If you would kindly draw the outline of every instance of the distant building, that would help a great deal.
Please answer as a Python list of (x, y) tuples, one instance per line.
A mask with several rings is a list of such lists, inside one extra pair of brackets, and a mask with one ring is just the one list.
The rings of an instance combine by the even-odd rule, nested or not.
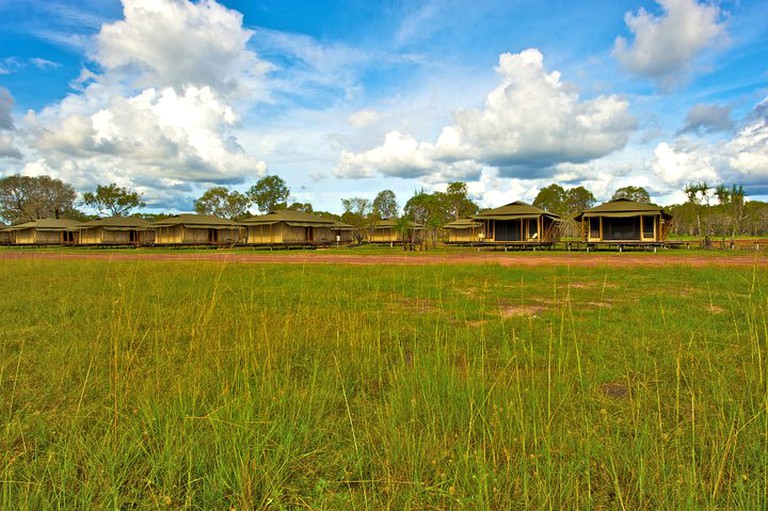
[(209, 215), (187, 214), (181, 214), (155, 222), (151, 225), (155, 230), (155, 244), (234, 244), (240, 240), (240, 227), (232, 221)]
[(517, 201), (477, 215), (473, 218), (483, 224), (484, 242), (502, 244), (535, 245), (550, 245), (560, 240), (560, 216), (520, 201)]
[[(330, 244), (337, 242), (337, 236), (341, 237), (343, 233), (349, 232), (351, 237), (352, 227), (335, 220), (295, 210), (284, 209), (270, 212), (264, 215), (257, 216), (240, 222), (246, 229), (245, 242), (249, 244)], [(344, 240), (348, 239), (345, 233)]]
[(75, 228), (79, 236), (79, 244), (119, 245), (146, 244), (154, 242), (155, 236), (155, 230), (151, 223), (141, 218), (131, 217), (111, 217), (103, 218), (83, 223)]
[(11, 241), (10, 232), (7, 228), (8, 226), (2, 222), (0, 222), (0, 244), (9, 244)]
[(473, 219), (460, 219), (448, 223), (443, 226), (446, 243), (476, 243), (484, 240), (483, 229), (483, 223)]
[(574, 219), (581, 224), (581, 233), (584, 241), (590, 243), (660, 243), (667, 239), (671, 227), (672, 216), (661, 207), (656, 205), (639, 203), (625, 198), (621, 198), (607, 202), (596, 207), (584, 211)]
[(71, 244), (78, 242), (78, 238), (77, 233), (70, 230), (82, 224), (80, 222), (69, 219), (43, 219), (14, 226), (8, 228), (12, 244), (43, 244), (48, 245)]
[(372, 226), (369, 241), (372, 243), (399, 243), (405, 241), (419, 241), (424, 228), (421, 224), (409, 221), (408, 224), (408, 232), (405, 240), (403, 234), (398, 227), (399, 219), (394, 218), (380, 220)]

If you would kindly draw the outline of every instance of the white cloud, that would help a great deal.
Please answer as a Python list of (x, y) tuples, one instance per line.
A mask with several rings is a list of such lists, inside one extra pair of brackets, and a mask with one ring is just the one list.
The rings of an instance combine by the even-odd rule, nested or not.
[(429, 155), (431, 151), (430, 146), (421, 144), (413, 138), (395, 131), (387, 133), (383, 145), (360, 154), (356, 154), (346, 151), (342, 151), (336, 173), (341, 176), (354, 178), (359, 177), (372, 177), (379, 172), (388, 176), (408, 177), (421, 176), (433, 171), (432, 161)]
[(357, 128), (361, 128), (369, 126), (379, 121), (382, 117), (381, 112), (371, 109), (366, 109), (353, 112), (348, 119), (349, 124)]
[(537, 49), (529, 49), (517, 54), (504, 53), (500, 57), (497, 71), (503, 82), (487, 96), (484, 111), (468, 110), (456, 112), (456, 123), (463, 139), (477, 151), (477, 157), (489, 164), (501, 167), (518, 166), (546, 167), (561, 162), (582, 162), (601, 157), (623, 147), (637, 123), (627, 112), (629, 102), (617, 96), (600, 96), (594, 99), (582, 100), (572, 86), (561, 81), (559, 72), (546, 73), (542, 55)]
[(740, 129), (735, 138), (726, 146), (729, 154), (729, 165), (740, 174), (764, 179), (768, 178), (768, 97), (755, 108), (753, 120)]
[[(169, 181), (235, 183), (263, 174), (267, 164), (245, 152), (234, 137), (241, 122), (237, 113), (256, 99), (269, 65), (245, 47), (252, 33), (242, 28), (242, 16), (210, 0), (195, 3), (175, 0), (124, 0), (125, 19), (104, 26), (96, 38), (92, 56), (101, 69), (82, 72), (80, 91), (36, 113), (32, 112), (25, 116), (23, 130), (28, 135), (26, 144), (41, 155), (23, 170), (30, 173), (45, 167), (53, 175), (68, 179), (74, 184), (103, 183), (110, 179), (127, 185), (151, 181), (169, 185)], [(149, 201), (161, 195), (160, 191), (149, 190)]]
[(625, 13), (625, 22), (634, 36), (634, 42), (630, 43), (623, 37), (616, 38), (612, 54), (632, 73), (655, 80), (666, 89), (680, 80), (683, 75), (690, 71), (694, 60), (704, 49), (718, 41), (725, 41), (725, 25), (720, 22), (721, 12), (717, 4), (699, 3), (694, 0), (656, 0), (664, 13), (658, 17), (640, 8), (636, 14)]
[(654, 151), (654, 160), (652, 167), (655, 174), (667, 185), (673, 187), (680, 187), (687, 183), (703, 181), (711, 183), (721, 181), (715, 166), (714, 158), (707, 145), (686, 145), (681, 143), (674, 147), (665, 142), (659, 144)]
[(387, 134), (383, 145), (360, 153), (343, 151), (335, 174), (344, 177), (368, 177), (378, 174), (403, 177), (423, 177), (431, 175), (430, 182), (445, 176), (475, 176), (483, 166), (499, 167), (503, 174), (525, 177), (526, 173), (537, 174), (561, 162), (583, 162), (604, 156), (623, 147), (635, 126), (635, 120), (627, 112), (629, 102), (616, 96), (600, 96), (593, 99), (582, 99), (572, 87), (562, 82), (558, 72), (547, 73), (543, 65), (543, 57), (537, 49), (529, 49), (517, 54), (501, 54), (497, 69), (502, 82), (487, 95), (484, 110), (465, 109), (455, 112), (453, 125), (444, 127), (434, 143), (420, 142), (409, 136), (393, 130)]
[(189, 86), (209, 86), (220, 95), (238, 94), (249, 95), (253, 81), (258, 81), (272, 66), (260, 59), (245, 47), (253, 32), (242, 28), (242, 14), (226, 8), (212, 0), (204, 0), (198, 3), (168, 0), (123, 0), (125, 19), (103, 26), (96, 40), (97, 44), (93, 57), (107, 72), (124, 74), (135, 79), (138, 87), (174, 87), (178, 92)]
[(668, 188), (680, 188), (687, 183), (705, 181), (711, 184), (728, 183), (743, 183), (749, 187), (764, 188), (768, 185), (768, 97), (755, 107), (749, 119), (745, 122), (732, 139), (718, 142), (694, 141), (685, 137), (680, 137), (673, 143), (661, 143), (655, 148), (652, 166), (653, 171)]

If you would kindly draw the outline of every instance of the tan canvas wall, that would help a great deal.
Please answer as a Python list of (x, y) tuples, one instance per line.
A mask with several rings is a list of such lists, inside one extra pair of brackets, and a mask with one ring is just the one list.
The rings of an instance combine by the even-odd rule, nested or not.
[(20, 230), (13, 231), (12, 238), (13, 236), (13, 242), (17, 244), (31, 244), (35, 243), (35, 229), (24, 229)]
[(478, 233), (480, 232), (480, 228), (476, 229), (468, 228), (463, 229), (447, 228), (446, 231), (446, 241), (451, 242), (477, 242), (479, 239)]
[(304, 227), (299, 227), (282, 224), (277, 224), (282, 227), (283, 237), (283, 242), (301, 243), (309, 241), (306, 231)]
[(173, 226), (169, 227), (160, 227), (156, 229), (155, 243), (162, 244), (176, 244), (184, 242), (183, 226)]
[(339, 231), (333, 231), (333, 241), (336, 241), (337, 234), (339, 237), (338, 242), (346, 243), (354, 241), (354, 236), (353, 231), (349, 230), (343, 230)]
[(247, 243), (258, 244), (278, 243), (282, 242), (282, 233), (281, 224), (273, 224), (271, 225), (251, 225), (247, 227)]
[(89, 229), (83, 229), (79, 231), (80, 237), (80, 244), (122, 244), (145, 243), (151, 243), (154, 238), (154, 232), (138, 230), (133, 231), (127, 230), (108, 230), (101, 227), (96, 227)]
[(247, 242), (255, 244), (290, 243), (329, 242), (335, 241), (335, 233), (328, 228), (322, 227), (306, 227), (292, 226), (281, 222), (276, 224), (268, 225), (254, 225), (248, 226), (247, 237)]
[[(12, 235), (12, 242), (18, 244), (61, 244), (62, 242), (63, 233), (58, 231), (39, 231), (35, 229), (21, 229), (23, 230), (14, 231)], [(78, 238), (76, 233), (71, 234), (73, 242), (77, 242)]]
[(400, 241), (400, 237), (398, 233), (392, 228), (380, 228), (378, 229), (374, 229), (371, 234), (370, 242), (393, 242)]

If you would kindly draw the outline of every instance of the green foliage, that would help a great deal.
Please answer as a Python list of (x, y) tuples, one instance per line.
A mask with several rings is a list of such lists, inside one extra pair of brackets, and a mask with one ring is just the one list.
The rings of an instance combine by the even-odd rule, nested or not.
[(390, 190), (384, 190), (379, 192), (373, 201), (372, 206), (372, 213), (378, 217), (378, 219), (394, 218), (398, 217), (399, 211), (399, 207), (397, 203), (396, 197), (394, 192)]
[(102, 215), (123, 217), (130, 214), (132, 210), (143, 207), (146, 205), (141, 199), (141, 195), (135, 191), (124, 187), (120, 187), (115, 183), (106, 186), (98, 185), (95, 192), (86, 192), (82, 195), (84, 204), (95, 209)]
[(194, 209), (197, 213), (216, 216), (229, 219), (234, 219), (243, 216), (247, 210), (250, 202), (247, 196), (236, 191), (230, 191), (225, 187), (211, 187), (203, 195), (194, 201)]
[(478, 213), (479, 209), (477, 205), (468, 196), (468, 188), (465, 182), (453, 182), (448, 184), (446, 192), (447, 200), (450, 207), (451, 215), (451, 220), (457, 220), (463, 218), (467, 218)]
[(593, 194), (588, 190), (582, 186), (571, 188), (567, 190), (557, 184), (552, 184), (549, 186), (541, 189), (534, 200), (533, 205), (551, 213), (557, 214), (565, 219), (572, 217), (584, 210), (591, 208), (595, 204), (596, 200)]
[(566, 199), (566, 193), (564, 187), (554, 183), (541, 189), (534, 200), (533, 205), (551, 213), (553, 213), (564, 217), (566, 213), (565, 203)]
[(625, 186), (616, 190), (611, 199), (612, 200), (620, 199), (622, 198), (627, 199), (644, 204), (650, 204), (650, 196), (647, 190), (643, 187), (629, 186)]
[(77, 195), (72, 186), (49, 176), (31, 177), (27, 176), (13, 175), (0, 179), (0, 217), (13, 224), (17, 224), (47, 218), (70, 218), (78, 214), (74, 207), (74, 203)]
[(305, 213), (313, 213), (313, 207), (311, 203), (292, 202), (286, 209), (304, 212)]
[(0, 266), (0, 494), (1, 509), (668, 509), (766, 509), (768, 491), (765, 328), (768, 317), (768, 275), (759, 269), (694, 268), (686, 266), (621, 268), (458, 266), (233, 265), (228, 263), (42, 260), (7, 259)]
[(283, 179), (276, 175), (268, 175), (261, 179), (247, 191), (247, 197), (254, 203), (259, 211), (266, 213), (285, 206), (290, 195), (290, 191)]
[(341, 220), (355, 228), (355, 236), (358, 242), (362, 241), (375, 220), (371, 219), (372, 204), (369, 199), (358, 197), (342, 198), (341, 200), (344, 212), (341, 216)]

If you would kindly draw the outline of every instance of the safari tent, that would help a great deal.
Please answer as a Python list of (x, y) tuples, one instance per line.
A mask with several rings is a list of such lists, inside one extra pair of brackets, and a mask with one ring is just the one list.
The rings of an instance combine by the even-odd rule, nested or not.
[(248, 219), (241, 222), (246, 229), (246, 244), (327, 244), (336, 242), (336, 226), (337, 222), (333, 219), (325, 218), (299, 211), (283, 209)]
[(240, 240), (240, 227), (232, 221), (210, 215), (188, 214), (181, 214), (155, 222), (151, 225), (155, 230), (155, 244), (234, 244)]
[(354, 228), (353, 226), (340, 221), (336, 220), (332, 228), (335, 238), (339, 243), (350, 243), (354, 241)]
[(644, 204), (622, 198), (607, 202), (596, 207), (584, 211), (574, 219), (581, 224), (581, 232), (583, 240), (588, 243), (623, 243), (627, 244), (660, 243), (666, 240), (671, 226), (672, 216), (664, 211), (662, 207), (651, 204)]
[(10, 240), (12, 244), (44, 244), (48, 245), (59, 244), (72, 244), (78, 242), (78, 232), (71, 230), (82, 224), (80, 222), (69, 219), (43, 219), (13, 226), (8, 228), (10, 235)]
[(469, 219), (460, 219), (448, 223), (443, 227), (445, 235), (445, 243), (474, 243), (482, 241), (483, 237), (483, 224), (477, 220)]
[(7, 225), (2, 222), (0, 222), (0, 244), (6, 244), (10, 243), (11, 238), (10, 237), (10, 231), (8, 231), (7, 226)]
[(495, 244), (541, 245), (550, 245), (560, 240), (560, 216), (520, 201), (516, 201), (474, 216), (474, 219), (482, 223), (483, 227), (484, 242)]
[(155, 232), (150, 222), (140, 218), (130, 217), (109, 217), (86, 222), (75, 228), (78, 233), (80, 244), (119, 245), (135, 245), (153, 243)]
[(381, 220), (375, 223), (372, 228), (369, 238), (369, 242), (374, 243), (397, 243), (410, 240), (417, 241), (420, 237), (421, 233), (424, 229), (423, 225), (409, 221), (409, 225), (408, 239), (404, 240), (398, 226), (399, 219), (395, 218)]

